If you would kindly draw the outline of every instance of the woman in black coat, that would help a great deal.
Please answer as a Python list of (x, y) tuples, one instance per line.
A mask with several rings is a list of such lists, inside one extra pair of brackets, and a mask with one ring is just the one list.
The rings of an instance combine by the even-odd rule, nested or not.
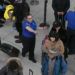
[(64, 45), (65, 49), (64, 56), (65, 60), (68, 56), (68, 52), (67, 45), (68, 39), (67, 41), (68, 37), (67, 30), (61, 27), (61, 22), (57, 21), (56, 20), (53, 24), (53, 26), (50, 32), (52, 31), (56, 31), (59, 35), (59, 37), (62, 41)]

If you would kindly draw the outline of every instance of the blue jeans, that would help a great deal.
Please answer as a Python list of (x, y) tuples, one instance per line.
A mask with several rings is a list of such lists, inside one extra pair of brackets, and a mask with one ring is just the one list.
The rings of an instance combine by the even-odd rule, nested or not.
[(63, 57), (61, 56), (57, 56), (55, 62), (54, 66), (53, 75), (65, 75), (67, 71), (67, 65)]
[(43, 53), (42, 56), (42, 64), (41, 62), (42, 66), (41, 71), (42, 71), (42, 75), (48, 75), (49, 65), (49, 59), (47, 54)]

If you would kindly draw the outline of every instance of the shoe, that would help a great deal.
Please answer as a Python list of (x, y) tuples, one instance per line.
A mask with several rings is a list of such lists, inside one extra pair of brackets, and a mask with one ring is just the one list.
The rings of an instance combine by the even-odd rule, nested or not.
[(15, 35), (14, 37), (15, 39), (19, 39), (19, 35)]
[(1, 25), (0, 23), (0, 28), (3, 27), (2, 23)]
[(0, 23), (2, 23), (2, 24), (6, 22), (4, 21), (6, 20), (0, 19)]
[(22, 43), (20, 39), (19, 39), (14, 42), (16, 43)]
[(34, 59), (28, 59), (34, 63), (38, 62), (33, 58)]
[(22, 51), (22, 56), (25, 57), (28, 52), (27, 50), (24, 54)]

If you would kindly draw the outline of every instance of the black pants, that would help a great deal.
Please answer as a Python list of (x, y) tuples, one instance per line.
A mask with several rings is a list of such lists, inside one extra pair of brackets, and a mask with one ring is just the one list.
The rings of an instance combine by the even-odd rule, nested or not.
[(22, 43), (23, 45), (22, 54), (24, 57), (26, 53), (29, 52), (29, 59), (33, 59), (34, 58), (34, 54), (35, 42), (35, 36), (31, 38), (29, 38), (22, 36)]
[(63, 29), (64, 27), (65, 29), (65, 22), (64, 18), (65, 14), (67, 13), (64, 13), (64, 15), (60, 15), (58, 16), (57, 12), (54, 13), (55, 19), (55, 21), (61, 21)]
[(75, 30), (73, 30), (69, 28), (67, 29), (68, 33), (68, 42), (69, 54), (75, 54)]
[(19, 33), (19, 35), (22, 35), (22, 21), (15, 20), (17, 21), (15, 22), (16, 28)]
[(4, 10), (0, 10), (0, 19), (4, 17)]
[(0, 10), (0, 20), (0, 24), (3, 24), (5, 22), (1, 20), (2, 19), (4, 19), (4, 10)]
[(68, 50), (67, 46), (64, 45), (64, 50), (65, 48), (64, 55), (64, 59), (68, 58)]

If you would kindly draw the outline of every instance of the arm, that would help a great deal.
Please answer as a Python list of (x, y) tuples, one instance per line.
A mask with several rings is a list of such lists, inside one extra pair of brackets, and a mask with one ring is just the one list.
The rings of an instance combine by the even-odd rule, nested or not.
[(62, 41), (60, 39), (60, 42), (59, 49), (60, 47), (59, 51), (62, 56), (64, 53), (64, 45)]
[(66, 13), (65, 17), (64, 15), (64, 20), (67, 20), (68, 13)]
[(52, 7), (54, 11), (57, 11), (56, 4), (56, 2), (55, 4), (56, 0), (52, 0)]
[(49, 40), (45, 39), (43, 45), (42, 46), (42, 50), (43, 52), (48, 53), (47, 47), (48, 43), (48, 41)]
[(26, 30), (27, 30), (35, 34), (37, 33), (35, 29), (34, 31), (31, 27), (27, 26), (26, 25)]

